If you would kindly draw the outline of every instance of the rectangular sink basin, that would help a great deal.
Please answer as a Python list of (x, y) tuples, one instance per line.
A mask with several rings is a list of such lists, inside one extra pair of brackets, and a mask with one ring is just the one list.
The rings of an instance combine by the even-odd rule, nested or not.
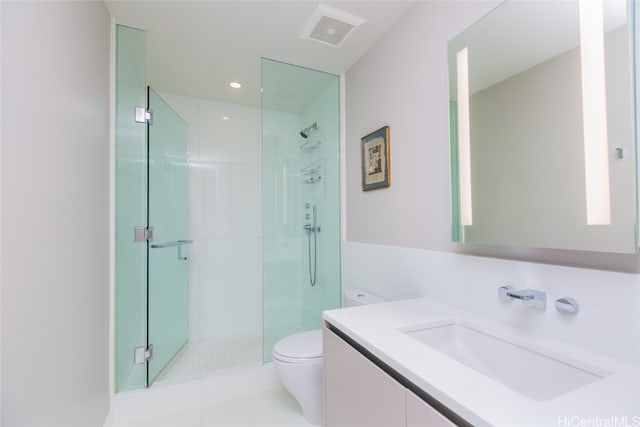
[(502, 384), (528, 398), (538, 401), (546, 401), (599, 380), (603, 376), (555, 359), (539, 352), (494, 336), (457, 322), (416, 329), (408, 327), (399, 329), (412, 338)]

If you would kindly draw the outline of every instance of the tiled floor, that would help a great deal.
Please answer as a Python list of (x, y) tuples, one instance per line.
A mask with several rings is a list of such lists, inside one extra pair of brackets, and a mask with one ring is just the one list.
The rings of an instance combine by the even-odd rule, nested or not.
[(256, 366), (262, 362), (262, 341), (259, 334), (246, 334), (232, 337), (200, 340), (190, 340), (169, 365), (163, 370), (157, 381), (182, 381), (199, 378), (202, 374), (222, 371), (241, 367)]
[(119, 394), (114, 400), (112, 413), (113, 427), (202, 427), (206, 426), (227, 427), (239, 426), (246, 427), (308, 427), (312, 426), (303, 418), (300, 408), (292, 396), (278, 383), (272, 363), (268, 363), (256, 368), (248, 368), (223, 374), (208, 376), (191, 382), (170, 384), (166, 382), (158, 384), (149, 389)]

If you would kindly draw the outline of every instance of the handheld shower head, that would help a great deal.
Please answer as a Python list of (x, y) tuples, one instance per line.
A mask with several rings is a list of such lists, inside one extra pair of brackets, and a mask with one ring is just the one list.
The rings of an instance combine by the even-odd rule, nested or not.
[(307, 139), (311, 133), (315, 130), (317, 130), (317, 122), (315, 122), (309, 126), (301, 131), (300, 130), (300, 134), (303, 138)]

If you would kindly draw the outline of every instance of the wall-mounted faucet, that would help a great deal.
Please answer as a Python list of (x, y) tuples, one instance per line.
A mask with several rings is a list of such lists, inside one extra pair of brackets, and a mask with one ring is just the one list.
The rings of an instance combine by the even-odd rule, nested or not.
[(535, 307), (542, 310), (546, 310), (546, 293), (544, 292), (530, 289), (518, 290), (509, 285), (499, 287), (498, 292), (500, 296), (503, 300), (511, 301), (509, 300), (518, 299), (524, 301), (528, 305)]

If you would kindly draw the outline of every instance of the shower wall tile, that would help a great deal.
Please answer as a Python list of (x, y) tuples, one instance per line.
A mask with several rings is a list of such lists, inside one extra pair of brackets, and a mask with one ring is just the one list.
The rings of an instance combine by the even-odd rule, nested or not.
[(263, 163), (272, 165), (280, 163), (284, 158), (291, 157), (297, 158), (299, 155), (299, 147), (301, 138), (298, 133), (302, 127), (300, 116), (296, 114), (270, 110), (264, 110), (263, 115), (262, 127), (263, 143), (270, 148), (264, 150), (265, 157)]
[(192, 200), (191, 212), (192, 232), (204, 238), (223, 237), (248, 238), (258, 238), (260, 234), (261, 221), (260, 170), (257, 165), (234, 163), (212, 162), (201, 162), (192, 164), (191, 182)]
[[(308, 283), (305, 270), (296, 269), (295, 278), (291, 278), (291, 264), (307, 267), (300, 258), (303, 243), (301, 238), (304, 209), (300, 185), (300, 115), (274, 111), (265, 111), (265, 129), (261, 129), (261, 109), (169, 94), (162, 95), (189, 124), (190, 192), (190, 234), (195, 243), (189, 247), (190, 273), (190, 340), (194, 343), (213, 342), (218, 343), (249, 336), (262, 335), (263, 304), (262, 275), (262, 235), (268, 236), (265, 244), (273, 243), (265, 261), (265, 275), (273, 279), (265, 297), (266, 303), (273, 307), (269, 313), (274, 320), (268, 335), (273, 338), (301, 330), (305, 318), (299, 302)], [(270, 231), (277, 234), (284, 233), (287, 237), (274, 243), (268, 239)], [(268, 206), (263, 225), (262, 200), (269, 200)], [(261, 143), (272, 158), (261, 159)], [(231, 120), (222, 120), (227, 115)]]
[[(189, 125), (190, 195), (190, 236), (195, 242), (189, 249), (190, 275), (190, 341), (217, 340), (262, 332), (261, 271), (261, 184), (260, 153), (260, 109), (164, 93), (164, 97)], [(223, 120), (222, 116), (228, 116), (230, 120)]]
[(184, 96), (164, 92), (159, 94), (178, 114), (181, 118), (189, 124), (189, 158), (192, 159), (198, 154), (199, 128), (197, 125), (197, 121), (199, 106), (196, 99)]
[[(198, 160), (206, 160), (260, 164), (260, 109), (206, 100), (199, 100), (199, 114), (200, 130)], [(228, 117), (230, 120), (223, 120), (222, 117)]]
[(230, 235), (235, 236), (260, 238), (261, 228), (261, 185), (261, 176), (259, 167), (254, 165), (238, 164), (230, 168), (229, 180), (229, 187), (230, 191), (229, 200), (229, 208), (232, 213), (230, 220)]
[(198, 163), (192, 162), (191, 167), (190, 183), (191, 207), (190, 213), (191, 221), (191, 230), (192, 236), (198, 236), (200, 240), (207, 238), (212, 238), (228, 227), (228, 209), (224, 206), (219, 206), (224, 202), (226, 193), (224, 183), (228, 181), (228, 168), (223, 164), (218, 164), (199, 162)]
[[(202, 262), (202, 252), (199, 247), (200, 245), (200, 241), (194, 241), (194, 243), (188, 246), (188, 251), (187, 255), (189, 264), (189, 340), (199, 340), (201, 336), (201, 327), (199, 319), (199, 314), (201, 310), (200, 303), (200, 292), (201, 274), (199, 266)], [(193, 232), (190, 237), (193, 239)]]
[(251, 333), (261, 329), (262, 314), (261, 316), (262, 301), (261, 294), (260, 241), (256, 239), (219, 238), (211, 240), (205, 240), (198, 245), (202, 255), (200, 266), (200, 311), (201, 338), (227, 337), (237, 334)]
[[(265, 202), (263, 216), (262, 232), (264, 237), (283, 236), (299, 238), (303, 220), (303, 202), (301, 198), (300, 173), (300, 151), (299, 146), (301, 138), (297, 135), (301, 127), (300, 117), (296, 114), (265, 110), (263, 118), (263, 137), (262, 198)], [(279, 251), (278, 247), (270, 247), (270, 253), (275, 249)]]

